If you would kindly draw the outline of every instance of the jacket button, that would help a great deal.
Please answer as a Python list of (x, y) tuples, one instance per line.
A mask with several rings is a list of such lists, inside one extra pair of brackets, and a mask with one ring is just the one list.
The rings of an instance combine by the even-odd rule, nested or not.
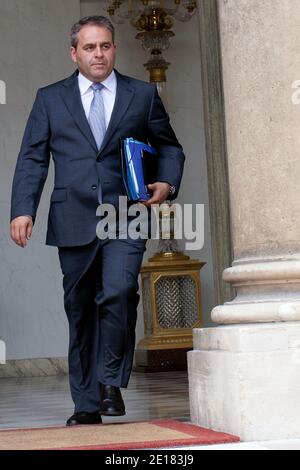
[(91, 188), (92, 190), (96, 190), (97, 189), (97, 185), (92, 185)]

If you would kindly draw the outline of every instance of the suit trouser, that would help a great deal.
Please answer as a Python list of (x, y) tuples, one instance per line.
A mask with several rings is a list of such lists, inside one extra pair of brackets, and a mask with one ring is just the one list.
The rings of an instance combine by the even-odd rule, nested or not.
[(139, 300), (138, 287), (138, 276), (144, 252), (146, 248), (146, 240), (118, 239), (111, 239), (101, 240), (97, 238), (91, 243), (86, 246), (59, 248), (59, 255), (61, 267), (64, 276), (63, 280), (65, 309), (69, 323), (69, 352), (68, 356), (70, 389), (75, 406), (75, 412), (85, 411), (92, 412), (99, 410), (100, 402), (99, 383), (121, 387), (127, 387), (132, 367), (135, 343), (135, 331), (137, 316), (137, 307)]

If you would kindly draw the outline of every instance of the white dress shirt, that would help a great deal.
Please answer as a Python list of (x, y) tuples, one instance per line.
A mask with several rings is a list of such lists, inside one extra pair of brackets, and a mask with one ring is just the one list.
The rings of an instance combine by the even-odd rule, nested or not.
[[(105, 111), (105, 116), (106, 128), (108, 127), (111, 117), (115, 101), (116, 96), (117, 82), (116, 75), (113, 70), (110, 75), (103, 81), (101, 82), (104, 87), (102, 90), (102, 93)], [(80, 91), (82, 102), (87, 120), (89, 116), (90, 108), (94, 93), (91, 86), (94, 83), (88, 79), (83, 75), (79, 71), (78, 78), (78, 83)]]

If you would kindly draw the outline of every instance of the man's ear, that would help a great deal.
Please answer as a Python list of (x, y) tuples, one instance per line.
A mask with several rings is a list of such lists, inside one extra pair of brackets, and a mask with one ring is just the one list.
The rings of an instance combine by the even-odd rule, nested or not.
[(70, 53), (72, 61), (75, 63), (77, 63), (76, 48), (72, 46), (70, 49)]

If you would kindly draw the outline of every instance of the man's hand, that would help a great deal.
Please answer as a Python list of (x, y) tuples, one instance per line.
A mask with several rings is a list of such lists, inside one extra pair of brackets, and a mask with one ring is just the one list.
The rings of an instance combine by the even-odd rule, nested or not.
[(146, 207), (150, 207), (153, 204), (161, 204), (167, 199), (170, 194), (170, 186), (168, 183), (162, 182), (155, 182), (157, 183), (149, 184), (148, 187), (152, 192), (153, 193), (151, 198), (147, 201), (141, 201)]
[(11, 221), (10, 228), (10, 234), (12, 239), (15, 243), (21, 247), (26, 248), (27, 242), (30, 238), (32, 233), (33, 221), (32, 217), (26, 215), (17, 217)]

